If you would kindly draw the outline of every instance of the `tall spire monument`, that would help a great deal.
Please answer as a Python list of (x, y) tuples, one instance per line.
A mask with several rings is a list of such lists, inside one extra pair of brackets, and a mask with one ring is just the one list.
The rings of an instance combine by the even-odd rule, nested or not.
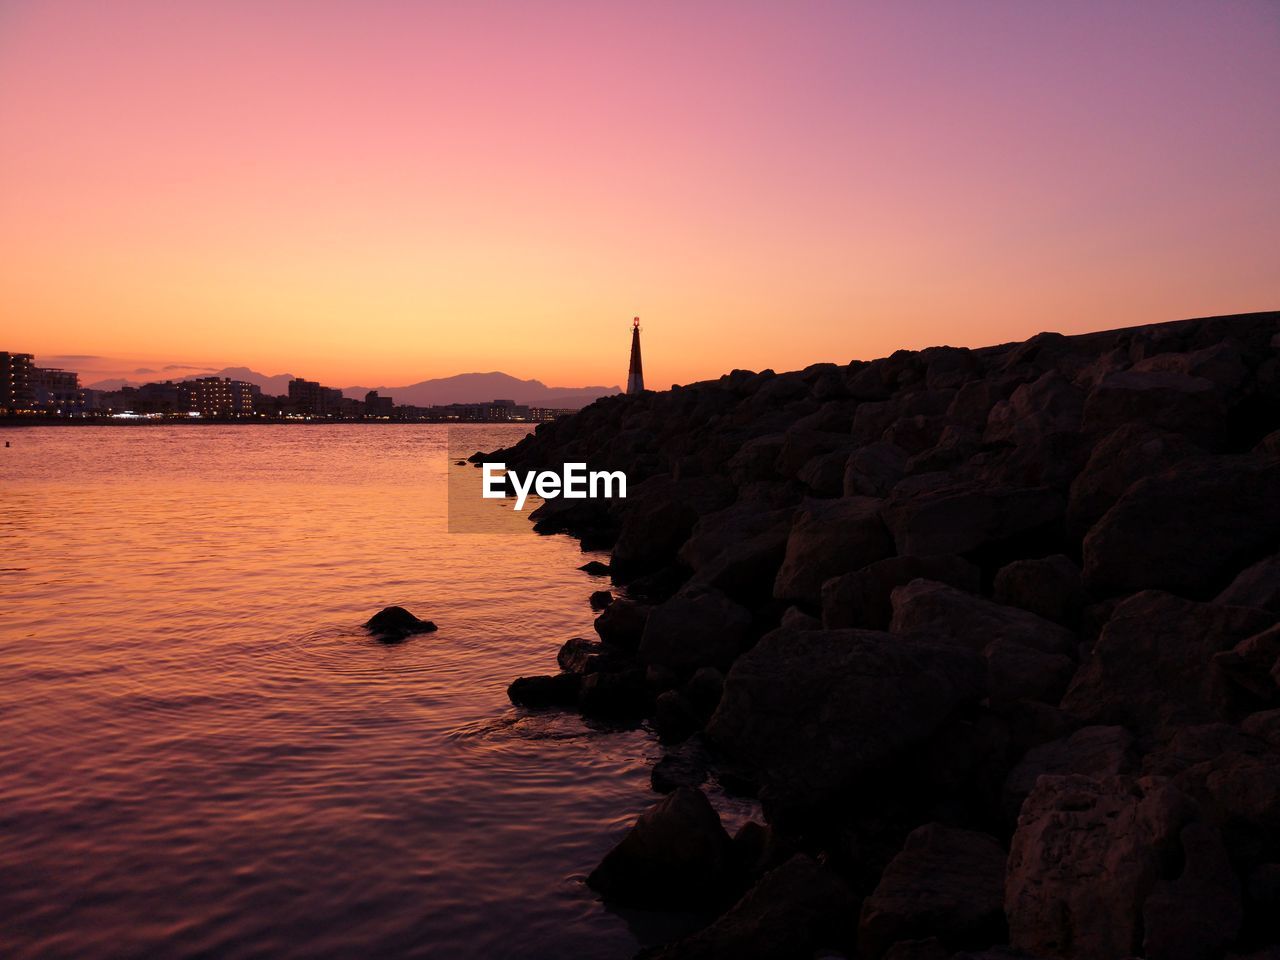
[(628, 394), (636, 394), (644, 391), (644, 385), (640, 341), (640, 322), (637, 316), (633, 321), (632, 342), (631, 346), (630, 361), (626, 392)]

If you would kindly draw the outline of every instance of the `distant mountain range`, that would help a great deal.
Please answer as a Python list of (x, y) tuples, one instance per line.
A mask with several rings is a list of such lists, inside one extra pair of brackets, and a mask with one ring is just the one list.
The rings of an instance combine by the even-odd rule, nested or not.
[[(396, 403), (422, 406), (482, 402), (498, 399), (510, 399), (520, 404), (576, 409), (589, 404), (600, 397), (621, 393), (620, 386), (550, 387), (535, 379), (523, 380), (501, 372), (465, 374), (426, 380), (406, 386), (350, 387), (342, 388), (345, 396), (361, 400), (372, 389), (392, 397)], [(292, 374), (265, 375), (245, 367), (229, 367), (203, 376), (218, 376), (253, 383), (270, 395), (286, 395)], [(92, 390), (117, 390), (124, 386), (138, 386), (146, 380), (109, 379), (90, 384)], [(176, 379), (195, 379), (195, 374)]]

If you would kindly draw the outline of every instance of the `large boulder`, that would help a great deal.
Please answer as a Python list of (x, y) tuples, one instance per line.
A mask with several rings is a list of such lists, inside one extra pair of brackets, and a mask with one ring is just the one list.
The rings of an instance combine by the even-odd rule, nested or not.
[(1229, 584), (1236, 574), (1265, 551), (1274, 550), (1280, 534), (1280, 459), (1248, 455), (1197, 458), (1183, 462), (1134, 484), (1085, 537), (1083, 548), (1085, 582), (1098, 595), (1126, 594), (1153, 587), (1195, 598), (1212, 597)]
[(883, 516), (893, 535), (899, 555), (969, 554), (995, 550), (1013, 543), (1035, 546), (1042, 542), (1057, 544), (1065, 504), (1060, 494), (1050, 488), (998, 488), (985, 483), (954, 482), (926, 483), (923, 477), (919, 485), (899, 484), (888, 501)]
[(811, 960), (821, 948), (840, 948), (852, 941), (852, 919), (856, 905), (852, 892), (839, 878), (803, 854), (797, 854), (764, 876), (727, 912), (704, 930), (652, 953), (652, 960)]
[(850, 497), (836, 500), (807, 500), (796, 513), (787, 542), (785, 556), (774, 583), (774, 598), (804, 601), (816, 606), (820, 603), (822, 584), (831, 577), (864, 567), (893, 554), (893, 542), (880, 517), (881, 500), (868, 497)]
[(935, 936), (952, 949), (988, 946), (1005, 940), (1005, 920), (1003, 906), (1006, 853), (997, 840), (985, 834), (932, 823), (917, 828), (908, 836), (903, 850), (889, 863), (874, 891), (863, 902), (859, 927), (859, 956), (878, 959), (896, 942)]
[(1183, 828), (1180, 836), (1183, 855), (1182, 871), (1177, 878), (1161, 883), (1146, 900), (1143, 908), (1144, 956), (1148, 960), (1216, 960), (1224, 955), (1239, 933), (1243, 918), (1240, 883), (1233, 870), (1217, 829), (1204, 823), (1191, 823)]
[(1122, 724), (1149, 742), (1165, 739), (1180, 726), (1223, 719), (1227, 704), (1222, 678), (1212, 667), (1213, 655), (1271, 626), (1274, 616), (1254, 609), (1193, 602), (1159, 591), (1144, 591), (1119, 604), (1078, 671), (1062, 701), (1062, 708), (1088, 724)]
[(983, 440), (987, 443), (1038, 444), (1054, 434), (1078, 432), (1080, 428), (1085, 396), (1082, 390), (1068, 381), (1056, 371), (1050, 370), (1033, 382), (1020, 385), (1008, 399), (996, 403), (990, 411)]
[(1083, 468), (1071, 484), (1067, 510), (1067, 529), (1075, 538), (1082, 538), (1137, 480), (1157, 474), (1192, 456), (1203, 456), (1203, 451), (1181, 435), (1157, 430), (1139, 422), (1121, 426), (1096, 444)]
[(689, 910), (719, 905), (732, 888), (734, 880), (731, 840), (707, 798), (697, 789), (680, 787), (639, 817), (635, 825), (588, 876), (587, 884), (612, 903), (649, 908)]
[(997, 572), (994, 582), (993, 597), (998, 603), (1023, 609), (1045, 619), (1069, 626), (1076, 626), (1088, 601), (1079, 568), (1065, 555), (1057, 554), (1049, 557), (1017, 560), (1003, 567)]
[(615, 581), (625, 582), (658, 569), (673, 560), (700, 517), (724, 507), (732, 497), (732, 488), (726, 478), (702, 477), (676, 481), (667, 476), (657, 476), (638, 485), (625, 502), (623, 521), (611, 554), (610, 568)]
[(363, 625), (373, 636), (385, 642), (397, 642), (415, 634), (437, 631), (437, 627), (434, 622), (422, 620), (401, 606), (388, 606), (373, 616)]
[(852, 627), (881, 630), (887, 629), (892, 618), (891, 596), (893, 589), (920, 578), (941, 582), (971, 593), (979, 592), (981, 585), (981, 572), (975, 565), (960, 556), (898, 556), (878, 561), (858, 570), (828, 580), (822, 587), (822, 625), (828, 629)]
[(1222, 391), (1213, 381), (1172, 370), (1147, 370), (1131, 369), (1106, 374), (1089, 394), (1084, 406), (1084, 429), (1099, 435), (1109, 432), (1124, 423), (1137, 422), (1182, 434), (1209, 448), (1220, 446), (1225, 440), (1225, 404)]
[(1004, 640), (1047, 653), (1064, 654), (1074, 651), (1077, 639), (1072, 631), (1018, 608), (1001, 605), (942, 583), (920, 579), (892, 591), (893, 616), (889, 630), (894, 633), (920, 636), (960, 645), (979, 652), (996, 640)]
[(906, 452), (891, 442), (881, 440), (858, 448), (848, 455), (842, 482), (843, 496), (866, 496), (883, 497), (901, 480), (905, 473), (908, 457)]
[(626, 599), (618, 599), (603, 610), (594, 622), (594, 629), (604, 643), (617, 649), (634, 651), (639, 646), (647, 621), (652, 609), (649, 605), (642, 604)]
[(1232, 707), (1240, 714), (1251, 713), (1276, 705), (1280, 695), (1280, 623), (1269, 629), (1242, 640), (1230, 650), (1217, 653), (1213, 658), (1214, 666), (1227, 684)]
[(1256, 607), (1280, 614), (1280, 553), (1259, 561), (1241, 572), (1216, 598), (1215, 602), (1222, 604)]
[(708, 591), (691, 596), (677, 596), (655, 607), (647, 619), (637, 655), (641, 663), (667, 667), (678, 672), (691, 672), (701, 666), (728, 667), (744, 646), (751, 626), (751, 613), (719, 592)]
[(984, 687), (984, 661), (965, 650), (870, 631), (778, 630), (767, 635), (736, 661), (725, 681), (724, 692), (707, 728), (707, 735), (729, 755), (757, 770), (765, 782), (767, 799), (779, 813), (825, 807), (852, 789), (865, 775), (906, 748), (929, 737), (956, 707), (981, 698)]
[(1099, 779), (1132, 772), (1136, 766), (1137, 758), (1132, 735), (1121, 726), (1090, 726), (1079, 729), (1069, 736), (1041, 744), (1028, 750), (1010, 771), (1004, 782), (1001, 805), (1005, 817), (1014, 822), (1019, 810), (1041, 776), (1075, 774)]
[(1194, 804), (1165, 779), (1112, 777), (1099, 780), (1079, 775), (1041, 776), (1022, 808), (1008, 858), (1005, 889), (1005, 906), (1011, 946), (1037, 957), (1067, 960), (1123, 960), (1142, 950), (1142, 905), (1162, 879), (1162, 861), (1177, 854), (1179, 832), (1193, 816)]
[(679, 559), (692, 571), (691, 584), (716, 588), (737, 599), (752, 601), (769, 591), (784, 557), (794, 509), (760, 510), (754, 504), (741, 502), (701, 518), (679, 553)]

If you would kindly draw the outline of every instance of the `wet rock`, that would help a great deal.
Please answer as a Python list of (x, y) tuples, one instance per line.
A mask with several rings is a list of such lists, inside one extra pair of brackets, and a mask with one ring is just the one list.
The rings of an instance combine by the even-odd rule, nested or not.
[(1007, 775), (1002, 792), (1002, 807), (1005, 817), (1012, 822), (1041, 775), (1077, 774), (1098, 779), (1133, 772), (1137, 761), (1132, 735), (1121, 726), (1092, 726), (1082, 728), (1068, 736), (1042, 744), (1027, 751)]
[(684, 695), (678, 690), (671, 689), (663, 692), (655, 700), (652, 724), (660, 742), (665, 744), (681, 742), (700, 729), (703, 720)]
[(1005, 852), (997, 840), (984, 834), (933, 823), (914, 829), (902, 850), (889, 864), (872, 894), (863, 902), (859, 927), (859, 956), (878, 959), (897, 941), (936, 936), (953, 949), (988, 946), (1005, 940), (1004, 896)]
[(891, 596), (893, 611), (890, 629), (893, 633), (919, 636), (962, 645), (980, 652), (995, 640), (1002, 640), (1051, 654), (1064, 654), (1074, 651), (1076, 640), (1071, 631), (1018, 608), (1001, 605), (936, 581), (916, 580), (905, 586), (894, 589)]
[(1243, 918), (1240, 884), (1231, 867), (1217, 829), (1202, 823), (1191, 823), (1181, 830), (1183, 868), (1177, 879), (1159, 884), (1143, 904), (1144, 956), (1150, 960), (1215, 960), (1223, 955), (1238, 935)]
[(878, 561), (863, 568), (825, 581), (822, 590), (822, 624), (827, 629), (851, 627), (882, 630), (888, 628), (892, 618), (891, 594), (894, 588), (922, 578), (947, 584), (963, 591), (978, 593), (980, 589), (980, 570), (966, 559), (954, 556), (933, 556), (929, 557), (899, 556)]
[(373, 616), (364, 624), (365, 628), (380, 639), (391, 641), (401, 640), (411, 635), (436, 631), (437, 627), (433, 622), (421, 620), (401, 606), (388, 606)]
[(604, 610), (595, 620), (594, 628), (603, 642), (619, 649), (633, 651), (638, 648), (651, 610), (650, 606), (625, 599), (618, 599)]
[(602, 610), (614, 602), (614, 598), (611, 591), (605, 590), (591, 592), (589, 599), (590, 606), (594, 610)]
[(519, 677), (508, 686), (507, 695), (514, 705), (537, 708), (559, 706), (572, 706), (576, 704), (582, 677), (568, 672), (554, 675), (532, 676)]
[(1144, 591), (1121, 603), (1105, 626), (1089, 657), (1083, 662), (1062, 701), (1062, 708), (1089, 724), (1122, 724), (1144, 739), (1164, 739), (1180, 726), (1223, 719), (1227, 707), (1220, 675), (1211, 668), (1213, 655), (1268, 627), (1272, 616), (1254, 609), (1192, 602), (1160, 591)]
[(1215, 599), (1215, 603), (1253, 607), (1280, 614), (1280, 553), (1262, 560), (1245, 569)]
[(797, 511), (787, 543), (785, 557), (775, 579), (773, 593), (775, 598), (803, 601), (817, 606), (821, 600), (822, 584), (831, 577), (864, 567), (893, 553), (893, 543), (880, 518), (881, 500), (865, 497), (850, 497), (837, 500), (809, 500)]
[(748, 820), (733, 836), (735, 855), (740, 867), (752, 885), (765, 874), (781, 866), (799, 852), (792, 840), (783, 836), (770, 826)]
[(723, 696), (708, 726), (707, 736), (733, 757), (757, 769), (765, 779), (768, 798), (777, 813), (821, 807), (845, 793), (878, 764), (931, 735), (956, 706), (981, 697), (985, 673), (981, 659), (969, 652), (874, 632), (853, 630), (815, 631), (776, 630), (738, 659), (726, 678)]
[(562, 670), (570, 673), (583, 674), (619, 668), (623, 662), (617, 648), (584, 638), (570, 638), (561, 648), (557, 655), (557, 662)]
[(594, 576), (607, 576), (610, 572), (610, 566), (600, 561), (592, 560), (578, 567), (578, 569)]
[(1142, 949), (1142, 905), (1161, 880), (1163, 858), (1176, 853), (1180, 830), (1192, 817), (1193, 804), (1166, 781), (1154, 778), (1093, 778), (1071, 775), (1040, 777), (1023, 806), (1011, 846), (1006, 873), (1005, 906), (1011, 945), (1038, 957), (1078, 960), (1123, 960)]
[(680, 787), (698, 788), (706, 781), (709, 773), (709, 764), (704, 752), (694, 741), (687, 741), (666, 753), (652, 766), (650, 781), (652, 789), (657, 793), (668, 794)]
[(1073, 627), (1079, 622), (1083, 610), (1089, 602), (1078, 567), (1065, 555), (1058, 554), (1040, 559), (1018, 560), (1001, 568), (996, 574), (993, 597), (998, 603), (1023, 609), (1047, 620)]
[(653, 700), (643, 670), (620, 670), (587, 674), (581, 681), (577, 705), (584, 716), (625, 724), (636, 723), (649, 713)]
[(609, 902), (646, 908), (687, 910), (715, 906), (722, 902), (734, 883), (731, 841), (712, 806), (700, 791), (682, 786), (640, 816), (635, 825), (588, 876), (587, 884)]
[(745, 644), (751, 622), (751, 615), (747, 610), (718, 592), (709, 591), (692, 596), (677, 596), (654, 608), (647, 620), (638, 651), (639, 660), (643, 663), (668, 667), (678, 672), (691, 671), (703, 666), (727, 668)]
[(1134, 484), (1086, 536), (1083, 547), (1085, 582), (1098, 595), (1123, 594), (1156, 587), (1196, 599), (1214, 596), (1246, 566), (1280, 539), (1280, 461), (1249, 456), (1190, 459)]
[(764, 875), (746, 895), (710, 926), (692, 936), (653, 952), (653, 960), (719, 960), (730, 957), (740, 960), (810, 960), (822, 947), (839, 949), (852, 941), (851, 921), (856, 903), (845, 883), (803, 854), (798, 854), (779, 867)]

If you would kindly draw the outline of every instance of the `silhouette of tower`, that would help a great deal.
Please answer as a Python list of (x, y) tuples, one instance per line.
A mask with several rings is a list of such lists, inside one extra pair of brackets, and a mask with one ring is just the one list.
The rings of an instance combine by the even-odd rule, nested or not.
[(644, 385), (640, 341), (640, 332), (639, 317), (633, 319), (633, 331), (626, 394), (636, 394), (644, 391)]

